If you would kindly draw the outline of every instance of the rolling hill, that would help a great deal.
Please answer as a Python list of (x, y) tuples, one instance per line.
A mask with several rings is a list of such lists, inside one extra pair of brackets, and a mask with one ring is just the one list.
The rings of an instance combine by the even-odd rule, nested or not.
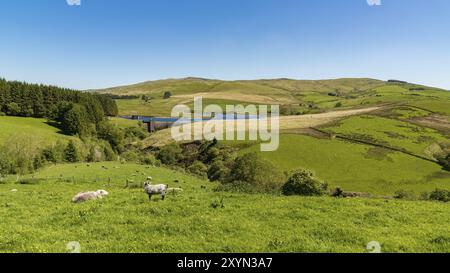
[[(450, 91), (398, 81), (383, 81), (372, 79), (342, 79), (313, 81), (285, 79), (236, 81), (225, 81), (194, 78), (155, 81), (101, 90), (97, 92), (119, 95), (151, 96), (150, 100), (146, 102), (140, 98), (117, 100), (121, 114), (162, 115), (169, 115), (171, 108), (178, 103), (191, 104), (194, 96), (202, 96), (206, 104), (280, 104), (284, 116), (280, 117), (281, 138), (280, 147), (277, 151), (270, 153), (259, 152), (259, 143), (224, 142), (228, 145), (235, 145), (241, 149), (241, 153), (257, 152), (283, 170), (288, 171), (300, 168), (312, 170), (318, 176), (334, 186), (341, 186), (349, 190), (361, 191), (388, 195), (400, 190), (409, 190), (417, 194), (437, 187), (450, 189), (450, 173), (437, 164), (437, 156), (450, 152)], [(170, 130), (163, 130), (151, 135), (145, 142), (144, 147), (158, 147), (173, 141), (170, 136)], [(162, 98), (165, 91), (170, 91), (173, 96), (167, 100)]]
[(75, 138), (63, 134), (55, 127), (49, 124), (48, 123), (47, 119), (33, 118), (11, 117), (4, 116), (0, 118), (0, 144), (11, 138), (17, 138), (22, 136), (32, 138), (34, 143), (53, 144), (58, 141), (67, 141)]
[[(165, 168), (145, 167), (141, 165), (110, 163), (70, 164), (51, 166), (36, 173), (33, 177), (41, 179), (35, 184), (16, 183), (14, 177), (0, 184), (0, 213), (2, 217), (0, 224), (0, 252), (68, 252), (67, 245), (74, 241), (80, 243), (82, 253), (101, 252), (154, 253), (167, 252), (171, 253), (190, 252), (246, 253), (263, 252), (350, 252), (367, 253), (367, 244), (375, 240), (381, 244), (383, 252), (449, 252), (449, 222), (448, 205), (435, 202), (386, 200), (382, 199), (348, 199), (325, 197), (288, 197), (260, 194), (245, 194), (214, 191), (214, 183)], [(125, 180), (132, 177), (138, 182), (144, 180), (150, 174), (157, 181), (168, 183), (175, 187), (181, 187), (185, 190), (177, 195), (168, 195), (164, 201), (154, 199), (151, 203), (140, 187), (124, 188)], [(80, 191), (100, 189), (106, 189), (110, 195), (104, 199), (80, 204), (71, 204), (70, 199)]]
[[(445, 90), (397, 81), (382, 81), (374, 79), (358, 78), (352, 78), (325, 80), (304, 80), (282, 79), (255, 80), (226, 81), (197, 78), (186, 78), (182, 79), (171, 79), (145, 82), (132, 85), (116, 87), (98, 90), (90, 90), (94, 92), (112, 94), (118, 96), (135, 96), (135, 98), (117, 99), (120, 115), (127, 115), (169, 116), (172, 108), (178, 104), (186, 104), (191, 105), (195, 96), (202, 96), (206, 104), (216, 104), (220, 105), (231, 104), (274, 104), (281, 105), (282, 115), (290, 115), (321, 112), (336, 108), (351, 108), (385, 103), (408, 104), (427, 109), (434, 112), (450, 114), (450, 93)], [(164, 93), (169, 91), (173, 95), (168, 99), (163, 98)], [(143, 101), (142, 96), (148, 98)]]

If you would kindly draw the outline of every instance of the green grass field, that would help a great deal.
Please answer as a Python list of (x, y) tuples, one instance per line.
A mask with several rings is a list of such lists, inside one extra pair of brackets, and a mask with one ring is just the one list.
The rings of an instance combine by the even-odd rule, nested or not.
[(282, 134), (280, 138), (280, 145), (278, 150), (274, 152), (259, 152), (260, 146), (256, 144), (242, 150), (241, 153), (256, 152), (282, 170), (289, 171), (301, 168), (312, 170), (320, 178), (329, 183), (331, 187), (340, 186), (346, 190), (366, 192), (379, 195), (391, 195), (399, 190), (408, 190), (419, 194), (424, 191), (431, 191), (438, 187), (450, 189), (450, 172), (443, 171), (441, 167), (437, 164), (420, 159), (404, 154), (365, 145), (352, 143), (336, 139), (332, 140), (326, 139), (320, 139), (308, 136), (291, 134)]
[[(233, 104), (241, 103), (289, 105), (310, 113), (334, 109), (339, 102), (342, 107), (356, 107), (390, 103), (407, 104), (424, 108), (437, 113), (450, 114), (450, 92), (435, 88), (410, 84), (397, 84), (371, 79), (351, 79), (317, 80), (318, 81), (283, 79), (236, 81), (226, 81), (192, 78), (184, 78), (146, 82), (127, 86), (122, 86), (94, 91), (119, 95), (147, 95), (153, 99), (147, 104), (139, 99), (123, 99), (117, 101), (121, 115), (136, 114), (154, 116), (169, 116), (172, 108), (179, 103), (190, 104), (190, 100), (195, 95), (200, 95), (210, 100), (210, 103), (220, 104), (221, 100), (235, 101)], [(173, 95), (171, 99), (163, 100), (163, 93), (169, 90)], [(302, 105), (311, 105), (313, 108), (301, 108)], [(333, 92), (338, 96), (329, 96)], [(418, 87), (422, 88), (419, 92)]]
[(433, 154), (435, 147), (442, 143), (450, 143), (450, 139), (442, 135), (435, 130), (418, 126), (405, 122), (393, 119), (379, 117), (375, 116), (366, 115), (364, 116), (352, 117), (344, 120), (338, 125), (327, 128), (324, 130), (334, 133), (352, 138), (375, 143), (407, 151), (411, 153), (433, 159)]
[(17, 138), (19, 136), (27, 136), (32, 137), (35, 142), (55, 143), (59, 140), (65, 141), (70, 139), (72, 137), (61, 134), (57, 128), (52, 126), (48, 124), (46, 119), (25, 118), (17, 117), (8, 117), (4, 116), (0, 118), (0, 144), (6, 140), (11, 137)]
[[(372, 241), (381, 242), (383, 252), (450, 252), (450, 216), (447, 204), (434, 202), (395, 200), (387, 198), (400, 190), (411, 192), (416, 196), (440, 188), (450, 190), (450, 173), (436, 163), (400, 152), (342, 139), (312, 134), (310, 127), (320, 126), (322, 130), (353, 139), (366, 141), (402, 150), (432, 160), (440, 148), (450, 144), (446, 128), (450, 128), (450, 92), (409, 84), (396, 84), (368, 79), (346, 79), (315, 81), (299, 81), (286, 79), (230, 82), (192, 78), (149, 82), (104, 90), (98, 92), (126, 95), (147, 95), (153, 98), (148, 102), (138, 99), (117, 99), (120, 115), (169, 116), (173, 106), (182, 102), (192, 107), (192, 95), (204, 94), (204, 104), (281, 104), (306, 113), (327, 112), (318, 116), (308, 115), (281, 117), (280, 145), (278, 151), (261, 153), (259, 142), (223, 142), (239, 148), (239, 153), (257, 152), (281, 170), (288, 172), (299, 168), (311, 170), (332, 188), (339, 186), (347, 191), (368, 192), (376, 198), (358, 199), (313, 198), (221, 192), (216, 190), (217, 184), (163, 167), (159, 168), (128, 163), (124, 164), (116, 162), (52, 165), (24, 177), (10, 176), (0, 179), (0, 252), (67, 252), (66, 245), (73, 241), (79, 242), (84, 252), (367, 252), (366, 245)], [(12, 138), (21, 140), (23, 135), (33, 140), (33, 145), (40, 147), (61, 140), (76, 139), (62, 134), (43, 119), (0, 117), (0, 145)], [(142, 188), (143, 180), (151, 175), (155, 182), (183, 189), (182, 193), (168, 196), (164, 202), (155, 198), (151, 203)], [(77, 192), (104, 189), (111, 193), (107, 198), (80, 204), (71, 204), (71, 199)], [(171, 142), (170, 133), (167, 129), (152, 135), (144, 143), (161, 140)], [(110, 118), (111, 122), (121, 128), (139, 126), (138, 122), (117, 118)], [(169, 99), (162, 98), (165, 91), (171, 91), (173, 96)], [(28, 184), (23, 178), (35, 178), (37, 182)], [(343, 108), (354, 113), (345, 115), (338, 108)]]
[[(450, 217), (447, 204), (431, 202), (385, 200), (381, 199), (349, 199), (288, 197), (224, 193), (214, 191), (215, 184), (162, 168), (147, 168), (141, 165), (110, 163), (99, 163), (88, 166), (84, 164), (52, 166), (42, 171), (35, 176), (49, 179), (36, 185), (21, 185), (11, 181), (0, 185), (0, 252), (67, 252), (66, 245), (73, 240), (80, 243), (82, 252), (363, 252), (367, 252), (366, 245), (372, 241), (380, 242), (383, 252), (448, 252), (450, 248)], [(142, 189), (125, 189), (123, 178), (134, 177), (138, 182), (148, 175), (152, 175), (156, 182), (173, 183), (173, 179), (180, 182), (171, 185), (185, 189), (181, 194), (168, 196), (165, 201), (155, 200), (150, 202)], [(71, 204), (70, 199), (79, 191), (106, 189), (111, 193), (107, 198), (80, 204)]]

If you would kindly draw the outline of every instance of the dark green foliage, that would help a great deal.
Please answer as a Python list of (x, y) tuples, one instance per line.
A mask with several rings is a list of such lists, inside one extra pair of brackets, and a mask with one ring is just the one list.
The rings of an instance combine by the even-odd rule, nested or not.
[(9, 115), (39, 117), (37, 118), (49, 117), (57, 104), (61, 102), (69, 102), (81, 104), (85, 106), (92, 121), (97, 120), (105, 115), (117, 115), (118, 111), (114, 99), (107, 95), (102, 95), (87, 93), (51, 86), (32, 84), (14, 81), (7, 81), (0, 78), (0, 111), (7, 113)]
[[(10, 82), (0, 79), (0, 111), (3, 111), (12, 116), (35, 117), (40, 118), (45, 117), (56, 122), (56, 126), (60, 127), (63, 132), (70, 135), (77, 135), (81, 137), (95, 135), (95, 130), (103, 120), (105, 115), (117, 115), (118, 111), (115, 101), (108, 96), (86, 93), (50, 86), (28, 84), (19, 82)], [(52, 154), (47, 151), (44, 155), (43, 159), (50, 162), (56, 161)], [(108, 139), (115, 148), (119, 145), (115, 142), (117, 135), (111, 138), (109, 134)], [(36, 164), (39, 164), (39, 160), (35, 160)]]
[(187, 168), (188, 172), (189, 172), (196, 175), (200, 177), (206, 177), (207, 175), (208, 168), (205, 164), (200, 161), (195, 161), (192, 165)]
[(10, 168), (10, 163), (8, 159), (2, 151), (0, 151), (0, 178), (4, 175), (5, 175), (10, 173), (11, 166)]
[(344, 197), (344, 191), (341, 187), (337, 187), (331, 192), (330, 196), (335, 197)]
[(416, 197), (414, 193), (415, 192), (403, 190), (400, 190), (395, 192), (394, 197), (396, 199), (400, 199), (415, 200), (416, 198)]
[(293, 173), (283, 187), (282, 191), (284, 195), (292, 195), (313, 196), (317, 196), (324, 195), (327, 189), (327, 185), (315, 178), (312, 172), (305, 170), (298, 170)]
[(442, 157), (438, 159), (439, 163), (445, 170), (450, 171), (450, 155), (449, 153), (446, 157)]
[(108, 122), (104, 121), (99, 123), (97, 130), (98, 137), (110, 143), (111, 147), (115, 150), (119, 152), (122, 152), (124, 148), (123, 147), (124, 137), (125, 135), (123, 131), (119, 128)]
[(163, 164), (170, 165), (175, 165), (179, 163), (183, 158), (183, 151), (181, 147), (177, 144), (173, 143), (175, 144), (171, 144), (164, 147), (159, 151), (157, 155), (157, 159), (161, 161)]
[(62, 130), (68, 134), (73, 135), (85, 136), (90, 135), (93, 130), (93, 125), (89, 120), (85, 107), (83, 105), (75, 104), (65, 113), (62, 119), (61, 126)]
[(16, 183), (23, 185), (35, 185), (45, 181), (44, 179), (38, 178), (23, 178), (25, 179), (21, 179)]
[(43, 149), (41, 153), (41, 157), (44, 161), (52, 163), (61, 163), (65, 161), (65, 153), (66, 145), (63, 143), (57, 143), (57, 144), (50, 147), (47, 147)]
[(442, 202), (449, 202), (450, 200), (450, 191), (448, 190), (441, 189), (437, 189), (430, 193), (429, 198), (429, 199)]
[(171, 98), (172, 94), (170, 91), (166, 91), (163, 96), (164, 99), (168, 99)]
[(117, 155), (113, 150), (110, 145), (105, 145), (103, 150), (106, 162), (107, 161), (113, 161), (117, 160)]
[(81, 157), (77, 147), (73, 141), (69, 141), (66, 147), (65, 152), (65, 158), (67, 162), (74, 163), (81, 161)]
[(125, 133), (125, 138), (127, 138), (133, 140), (137, 139), (138, 140), (142, 140), (144, 139), (148, 136), (148, 132), (146, 131), (144, 127), (138, 126), (140, 127), (129, 127), (125, 128), (124, 135)]
[(233, 184), (246, 184), (251, 187), (252, 191), (259, 192), (272, 192), (278, 190), (283, 177), (280, 171), (268, 161), (262, 159), (255, 153), (250, 153), (237, 157), (231, 169), (227, 182)]
[(140, 154), (135, 151), (129, 150), (131, 151), (125, 151), (125, 152), (121, 154), (121, 158), (128, 162), (139, 162), (140, 156), (138, 155)]
[(208, 177), (211, 181), (219, 181), (221, 182), (226, 181), (230, 174), (230, 169), (226, 164), (226, 163), (221, 160), (215, 160), (210, 166), (207, 173)]
[(156, 158), (153, 154), (149, 153), (145, 153), (143, 154), (142, 154), (139, 160), (140, 163), (145, 165), (149, 165), (158, 167), (161, 166), (161, 162), (157, 159)]
[(105, 115), (108, 116), (117, 116), (119, 113), (117, 105), (114, 99), (112, 98), (108, 95), (102, 95), (96, 94), (95, 96), (98, 101), (99, 101)]
[(21, 109), (19, 105), (17, 103), (13, 102), (12, 102), (6, 105), (6, 112), (8, 115), (15, 116), (20, 114), (21, 113)]

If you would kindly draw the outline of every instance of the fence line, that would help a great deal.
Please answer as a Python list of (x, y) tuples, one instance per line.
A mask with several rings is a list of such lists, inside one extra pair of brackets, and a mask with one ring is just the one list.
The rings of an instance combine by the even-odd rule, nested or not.
[(334, 133), (332, 133), (313, 127), (309, 128), (311, 129), (321, 133), (326, 134), (331, 138), (336, 138), (352, 142), (378, 147), (390, 150), (395, 152), (399, 152), (407, 155), (415, 157), (419, 159), (438, 164), (438, 161), (427, 158), (399, 148), (392, 147), (381, 144), (375, 143), (368, 141), (357, 139)]

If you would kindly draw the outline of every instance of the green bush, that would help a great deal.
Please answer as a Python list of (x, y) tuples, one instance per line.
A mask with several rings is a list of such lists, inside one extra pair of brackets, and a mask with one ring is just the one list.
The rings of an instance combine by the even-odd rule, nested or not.
[(290, 177), (283, 187), (282, 191), (284, 195), (291, 195), (314, 196), (318, 196), (326, 194), (327, 188), (327, 184), (326, 184), (315, 178), (312, 172), (305, 170), (296, 170)]
[(15, 102), (11, 102), (6, 106), (7, 110), (7, 114), (11, 116), (15, 116), (20, 114), (21, 110), (20, 106), (16, 103)]
[(230, 174), (230, 168), (228, 168), (222, 160), (215, 160), (209, 167), (207, 175), (208, 175), (209, 180), (213, 181), (217, 181), (224, 182)]
[(227, 183), (234, 184), (239, 184), (244, 183), (251, 187), (244, 186), (252, 191), (250, 192), (262, 192), (266, 193), (279, 191), (283, 178), (282, 173), (270, 162), (260, 158), (256, 153), (249, 153), (236, 158), (230, 172), (229, 178), (227, 179)]
[(330, 196), (335, 197), (344, 197), (344, 191), (341, 187), (337, 187), (331, 192)]
[(81, 158), (79, 150), (73, 140), (69, 141), (64, 152), (65, 154), (65, 160), (68, 162), (73, 163), (80, 162), (81, 160)]
[(450, 154), (448, 154), (445, 158), (445, 156), (438, 159), (440, 165), (442, 165), (445, 170), (450, 171)]
[(141, 155), (140, 162), (141, 164), (154, 166), (158, 167), (161, 166), (161, 162), (157, 159), (156, 158), (153, 154), (148, 153), (146, 154)]
[(200, 177), (206, 177), (207, 175), (208, 167), (203, 163), (199, 161), (195, 161), (194, 163), (187, 168), (187, 171)]
[(147, 131), (143, 127), (139, 126), (140, 127), (135, 126), (137, 127), (128, 127), (124, 129), (124, 133), (126, 138), (133, 140), (137, 140), (135, 139), (141, 140), (145, 139), (148, 135)]
[(1, 111), (0, 112), (0, 116), (6, 116), (6, 113), (5, 113)]
[(394, 198), (396, 199), (400, 199), (415, 200), (416, 198), (416, 197), (414, 193), (415, 192), (403, 190), (399, 190), (394, 193)]
[(61, 123), (62, 128), (65, 133), (72, 135), (87, 136), (91, 134), (93, 129), (87, 113), (87, 109), (83, 105), (77, 104), (73, 104), (71, 109), (64, 113)]
[(124, 133), (120, 128), (115, 126), (111, 123), (107, 121), (104, 121), (99, 123), (97, 130), (97, 134), (99, 138), (104, 140), (108, 142), (114, 150), (119, 151), (117, 152), (122, 152), (122, 149), (124, 141), (125, 134)]
[(132, 162), (139, 163), (140, 161), (140, 157), (138, 153), (134, 151), (130, 150), (131, 151), (127, 151), (121, 154), (121, 156), (124, 160), (128, 162)]
[(429, 199), (442, 202), (449, 202), (450, 200), (450, 191), (448, 190), (441, 189), (437, 189), (430, 193)]
[(183, 158), (183, 154), (182, 156), (183, 150), (178, 144), (174, 143), (165, 146), (159, 151), (157, 155), (157, 159), (161, 161), (163, 164), (168, 165), (175, 165), (179, 163)]

